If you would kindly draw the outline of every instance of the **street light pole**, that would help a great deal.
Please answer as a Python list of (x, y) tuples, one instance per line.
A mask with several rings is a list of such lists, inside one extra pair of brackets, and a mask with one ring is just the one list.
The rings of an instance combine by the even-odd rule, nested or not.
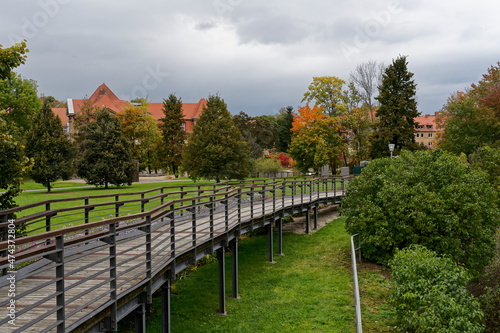
[(392, 160), (393, 158), (393, 153), (395, 146), (395, 144), (388, 143), (390, 144), (388, 144), (389, 148), (391, 157)]

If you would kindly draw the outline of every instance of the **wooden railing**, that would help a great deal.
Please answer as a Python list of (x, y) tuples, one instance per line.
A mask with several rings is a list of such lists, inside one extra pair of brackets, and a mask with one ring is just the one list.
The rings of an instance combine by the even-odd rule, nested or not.
[[(287, 215), (317, 209), (318, 205), (339, 203), (348, 178), (322, 178), (318, 179), (274, 179), (256, 182), (227, 182), (223, 184), (167, 187), (136, 193), (105, 195), (46, 201), (0, 212), (2, 241), (0, 245), (0, 308), (5, 309), (0, 324), (1, 332), (84, 332), (115, 331), (119, 320), (135, 311), (144, 314), (145, 305), (152, 303), (152, 293), (164, 289), (177, 274), (206, 255), (218, 250), (218, 258), (226, 246), (233, 246), (241, 234), (266, 226), (272, 237), (273, 223), (279, 224), (278, 247), (281, 252), (281, 218)], [(16, 218), (9, 220), (10, 214), (17, 214)], [(272, 242), (269, 255), (272, 262)]]

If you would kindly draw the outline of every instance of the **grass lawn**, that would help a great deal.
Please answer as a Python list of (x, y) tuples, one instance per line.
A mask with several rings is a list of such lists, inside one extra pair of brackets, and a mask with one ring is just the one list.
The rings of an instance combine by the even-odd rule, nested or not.
[[(239, 289), (240, 299), (231, 299), (231, 254), (226, 255), (226, 294), (227, 316), (217, 315), (218, 307), (218, 266), (215, 260), (203, 266), (194, 269), (185, 277), (176, 281), (172, 287), (171, 308), (171, 327), (173, 332), (355, 332), (355, 317), (350, 260), (350, 238), (344, 228), (345, 219), (341, 218), (329, 224), (312, 235), (299, 235), (288, 233), (283, 235), (283, 256), (274, 255), (275, 264), (267, 263), (267, 236), (263, 235), (242, 239), (239, 244)], [(379, 268), (373, 265), (366, 265), (359, 273), (362, 307), (363, 327), (366, 332), (388, 332), (392, 330), (391, 319), (393, 312), (387, 304), (389, 293), (389, 283)], [(154, 300), (152, 312), (147, 319), (147, 332), (161, 332), (160, 298)], [(132, 332), (131, 322), (121, 323), (120, 331)]]

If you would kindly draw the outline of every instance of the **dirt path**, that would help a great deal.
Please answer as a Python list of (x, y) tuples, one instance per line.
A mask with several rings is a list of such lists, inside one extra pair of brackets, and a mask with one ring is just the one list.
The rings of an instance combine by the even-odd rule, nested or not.
[[(338, 207), (336, 206), (327, 206), (318, 210), (318, 230), (335, 219), (339, 218)], [(283, 232), (292, 232), (298, 234), (305, 234), (306, 224), (306, 218), (305, 214), (302, 216), (293, 218), (293, 222), (285, 223), (283, 226)], [(314, 217), (313, 213), (310, 213), (310, 229), (311, 233), (316, 232), (313, 230), (314, 222)]]

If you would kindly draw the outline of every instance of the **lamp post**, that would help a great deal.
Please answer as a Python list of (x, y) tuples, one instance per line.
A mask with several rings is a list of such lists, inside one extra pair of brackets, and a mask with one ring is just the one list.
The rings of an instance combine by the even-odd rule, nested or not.
[(393, 153), (395, 146), (395, 144), (392, 144), (390, 143), (388, 144), (391, 156), (391, 160), (393, 157)]

